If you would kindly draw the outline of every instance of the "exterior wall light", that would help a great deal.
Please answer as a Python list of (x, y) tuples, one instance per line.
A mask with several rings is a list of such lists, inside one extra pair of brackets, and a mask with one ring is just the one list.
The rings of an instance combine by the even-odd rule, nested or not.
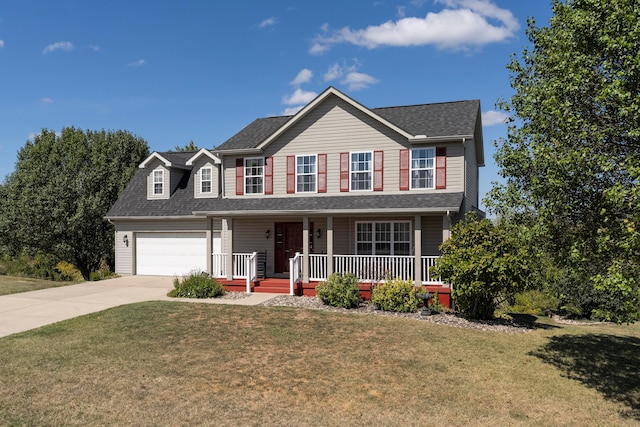
[(125, 234), (123, 237), (123, 241), (124, 243), (127, 247), (129, 246), (129, 242), (128, 235)]
[(319, 240), (321, 237), (321, 230), (319, 227), (316, 232), (316, 236)]
[(267, 239), (269, 239), (270, 235), (270, 229), (267, 229), (265, 233), (266, 240)]

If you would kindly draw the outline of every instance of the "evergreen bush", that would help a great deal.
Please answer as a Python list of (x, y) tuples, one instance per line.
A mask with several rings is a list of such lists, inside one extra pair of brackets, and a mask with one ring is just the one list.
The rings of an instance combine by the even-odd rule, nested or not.
[(357, 277), (351, 273), (333, 273), (323, 282), (319, 284), (316, 288), (318, 298), (325, 304), (335, 307), (346, 308), (355, 308), (359, 306), (361, 299)]
[(174, 280), (174, 288), (167, 295), (170, 297), (197, 298), (213, 298), (222, 296), (225, 293), (223, 285), (218, 282), (213, 278), (198, 272), (193, 272), (187, 277), (182, 279), (176, 278)]
[(415, 312), (420, 302), (417, 296), (417, 290), (412, 282), (404, 280), (398, 279), (389, 280), (374, 287), (371, 300), (375, 307), (384, 311), (405, 312)]

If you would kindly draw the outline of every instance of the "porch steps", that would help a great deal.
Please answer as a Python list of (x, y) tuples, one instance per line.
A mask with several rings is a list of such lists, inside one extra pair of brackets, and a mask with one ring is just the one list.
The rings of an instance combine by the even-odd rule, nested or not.
[[(250, 292), (264, 293), (289, 294), (290, 288), (289, 279), (269, 278), (261, 279), (251, 284)], [(246, 279), (240, 279), (229, 280), (221, 279), (217, 279), (217, 281), (223, 285), (226, 291), (239, 292), (246, 292)]]

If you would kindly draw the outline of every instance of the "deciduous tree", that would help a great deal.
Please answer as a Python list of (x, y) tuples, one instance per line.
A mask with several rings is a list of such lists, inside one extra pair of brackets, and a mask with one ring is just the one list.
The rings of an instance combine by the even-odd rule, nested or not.
[(639, 188), (640, 174), (640, 2), (635, 0), (553, 0), (553, 14), (548, 27), (537, 27), (533, 19), (529, 20), (527, 33), (532, 46), (524, 50), (519, 58), (514, 55), (508, 67), (515, 95), (498, 103), (512, 117), (507, 138), (499, 142), (496, 159), (506, 183), (492, 190), (489, 210), (520, 222), (527, 221), (538, 234), (545, 249), (566, 273), (557, 288), (565, 307), (585, 315), (618, 321), (632, 321), (638, 319), (640, 294), (639, 283), (640, 237), (637, 225), (640, 220)]
[(19, 151), (15, 171), (6, 179), (0, 224), (0, 234), (4, 242), (16, 253), (27, 251), (48, 253), (75, 264), (85, 279), (89, 279), (91, 271), (96, 270), (101, 261), (113, 258), (113, 227), (103, 218), (131, 178), (136, 168), (149, 154), (148, 144), (144, 140), (125, 131), (85, 131), (71, 127), (63, 129), (60, 135), (45, 129)]

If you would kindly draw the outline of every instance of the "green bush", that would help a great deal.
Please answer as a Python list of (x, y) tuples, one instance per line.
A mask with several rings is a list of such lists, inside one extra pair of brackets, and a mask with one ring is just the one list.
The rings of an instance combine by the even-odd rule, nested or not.
[(399, 279), (393, 279), (385, 282), (374, 287), (371, 300), (375, 307), (384, 311), (405, 312), (415, 312), (420, 302), (417, 296), (418, 291), (412, 282)]
[(543, 315), (548, 310), (557, 311), (558, 307), (558, 300), (544, 291), (538, 290), (530, 290), (518, 294), (514, 297), (512, 302), (501, 306), (499, 312), (510, 313), (508, 312), (535, 315)]
[(429, 304), (429, 309), (434, 313), (441, 313), (447, 311), (447, 307), (446, 307), (440, 302), (438, 293), (436, 292), (435, 292)]
[(351, 273), (333, 273), (323, 282), (319, 284), (316, 288), (318, 298), (325, 304), (335, 307), (348, 308), (354, 308), (358, 307), (361, 301), (357, 277)]
[(222, 296), (224, 293), (224, 287), (213, 278), (203, 274), (194, 272), (184, 279), (174, 278), (174, 288), (167, 295), (171, 297), (198, 298), (213, 298)]

